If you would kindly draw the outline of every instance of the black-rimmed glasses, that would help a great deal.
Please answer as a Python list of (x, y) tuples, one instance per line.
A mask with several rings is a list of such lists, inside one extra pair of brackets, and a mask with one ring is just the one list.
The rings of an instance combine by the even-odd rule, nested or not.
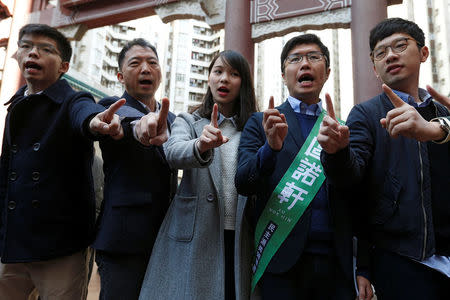
[(422, 46), (415, 40), (411, 38), (403, 37), (393, 41), (390, 45), (382, 46), (380, 46), (376, 48), (372, 51), (372, 57), (375, 61), (379, 61), (386, 57), (389, 47), (395, 53), (400, 53), (406, 50), (408, 46), (408, 40), (415, 41), (420, 48)]

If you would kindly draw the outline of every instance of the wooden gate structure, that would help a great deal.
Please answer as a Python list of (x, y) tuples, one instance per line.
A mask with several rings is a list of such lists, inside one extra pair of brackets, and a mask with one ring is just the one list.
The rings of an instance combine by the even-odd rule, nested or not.
[[(104, 26), (152, 15), (158, 15), (164, 23), (177, 19), (186, 19), (191, 18), (205, 21), (214, 29), (225, 28), (225, 49), (232, 49), (240, 51), (249, 61), (253, 66), (254, 56), (254, 43), (295, 31), (302, 31), (310, 29), (341, 28), (351, 28), (352, 43), (354, 103), (371, 97), (379, 93), (380, 88), (372, 83), (376, 81), (369, 58), (368, 34), (371, 28), (387, 16), (387, 6), (402, 3), (402, 0), (303, 0), (299, 1), (285, 0), (125, 0), (59, 0), (56, 7), (50, 4), (56, 1), (42, 0), (31, 0), (28, 7), (29, 17), (25, 23), (44, 23), (61, 29), (71, 39), (79, 40), (88, 29)], [(14, 83), (8, 83), (16, 88), (19, 84), (19, 79)]]

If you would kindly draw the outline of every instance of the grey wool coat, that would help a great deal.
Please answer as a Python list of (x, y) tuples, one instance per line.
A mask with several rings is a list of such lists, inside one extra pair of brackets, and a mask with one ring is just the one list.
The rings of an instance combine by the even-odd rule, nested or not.
[[(221, 173), (219, 155), (220, 147), (212, 150), (208, 153), (206, 159), (202, 159), (195, 147), (195, 142), (201, 134), (205, 125), (209, 124), (209, 120), (201, 117), (197, 114), (181, 113), (175, 120), (172, 126), (171, 136), (165, 146), (167, 159), (172, 168), (183, 169), (183, 178), (163, 222), (153, 249), (139, 298), (141, 300), (171, 299), (180, 300), (224, 299), (225, 268), (224, 245), (224, 205), (219, 193), (221, 186)], [(250, 298), (251, 263), (253, 244), (253, 236), (244, 215), (247, 202), (247, 198), (239, 195), (237, 205), (235, 233), (235, 275), (237, 300)]]

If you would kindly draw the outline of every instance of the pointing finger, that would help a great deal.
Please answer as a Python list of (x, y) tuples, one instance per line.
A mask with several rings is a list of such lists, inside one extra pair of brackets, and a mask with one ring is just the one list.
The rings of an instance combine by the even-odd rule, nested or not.
[(270, 96), (268, 109), (273, 109), (274, 107), (274, 97), (272, 96)]
[(218, 116), (218, 106), (216, 102), (213, 107), (213, 110), (211, 116), (211, 125), (216, 128), (218, 128), (218, 124), (217, 120)]
[(439, 93), (434, 89), (431, 86), (427, 85), (426, 87), (431, 96), (440, 103), (445, 106), (450, 110), (450, 98), (443, 95)]
[(158, 124), (158, 128), (159, 128), (165, 125), (167, 121), (167, 118), (169, 110), (170, 103), (169, 99), (165, 97), (165, 98), (162, 99), (161, 104), (161, 109), (159, 113)]
[(107, 123), (110, 123), (113, 119), (114, 115), (120, 107), (124, 105), (126, 102), (126, 100), (122, 98), (114, 103), (106, 110), (105, 109), (104, 119), (103, 121)]
[(406, 104), (403, 100), (392, 91), (392, 89), (385, 84), (383, 84), (382, 87), (383, 90), (386, 94), (395, 108), (401, 107), (402, 106)]
[(328, 114), (331, 118), (337, 122), (335, 115), (335, 113), (332, 101), (330, 96), (327, 92), (325, 95), (325, 97), (326, 105)]

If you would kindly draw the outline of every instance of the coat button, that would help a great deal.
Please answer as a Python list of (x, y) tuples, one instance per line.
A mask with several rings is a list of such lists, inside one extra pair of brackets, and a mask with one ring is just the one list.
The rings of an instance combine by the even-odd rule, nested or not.
[(15, 153), (13, 154), (17, 153), (18, 149), (18, 146), (16, 144), (12, 144), (14, 145), (11, 145), (11, 149), (12, 153)]
[(214, 195), (211, 193), (210, 192), (207, 196), (207, 201), (212, 202), (214, 199)]
[(15, 181), (17, 178), (17, 173), (13, 171), (11, 172), (9, 177), (11, 181)]
[(38, 151), (40, 148), (40, 143), (35, 143), (33, 146), (33, 150), (36, 151)]
[(8, 209), (10, 210), (14, 210), (16, 207), (16, 202), (14, 201), (9, 201), (8, 204)]
[(37, 199), (34, 200), (33, 199), (31, 203), (33, 208), (39, 208), (40, 204), (39, 200), (35, 200)]
[(32, 175), (32, 180), (34, 181), (38, 181), (40, 178), (40, 173), (38, 172), (33, 172)]

